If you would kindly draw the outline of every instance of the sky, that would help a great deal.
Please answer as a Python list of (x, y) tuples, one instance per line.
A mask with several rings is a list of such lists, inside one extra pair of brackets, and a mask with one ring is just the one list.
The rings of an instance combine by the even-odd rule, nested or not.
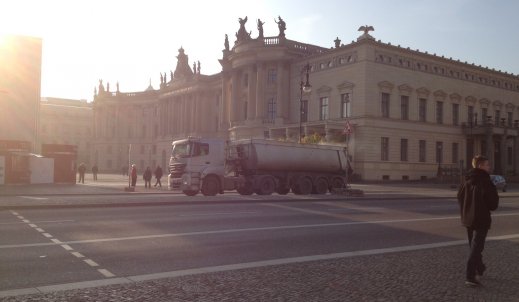
[(519, 19), (516, 15), (519, 10), (519, 1), (507, 0), (375, 0), (365, 1), (335, 0), (267, 0), (263, 1), (243, 0), (139, 0), (0, 0), (0, 34), (17, 34), (43, 38), (42, 79), (41, 97), (52, 97), (93, 100), (94, 89), (101, 78), (105, 84), (109, 81), (112, 92), (119, 81), (121, 92), (143, 92), (151, 83), (156, 90), (160, 83), (160, 74), (175, 69), (178, 49), (183, 46), (192, 66), (193, 61), (201, 61), (201, 74), (214, 74), (221, 71), (220, 60), (224, 46), (224, 35), (228, 34), (231, 48), (239, 27), (238, 18), (249, 17), (245, 28), (252, 33), (253, 38), (257, 36), (256, 21), (259, 17), (264, 23), (264, 36), (277, 36), (278, 30), (274, 18), (281, 16), (286, 23), (286, 38), (323, 47), (332, 47), (337, 36), (347, 45), (362, 33), (356, 30), (362, 25), (372, 25), (376, 30), (370, 34), (383, 42), (437, 54), (519, 75)]

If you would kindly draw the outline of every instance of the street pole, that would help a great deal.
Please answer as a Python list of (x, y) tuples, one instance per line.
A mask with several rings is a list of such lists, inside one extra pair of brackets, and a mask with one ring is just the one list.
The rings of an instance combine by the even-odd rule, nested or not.
[[(311, 90), (311, 86), (309, 82), (309, 78), (310, 66), (308, 62), (303, 68), (301, 71), (300, 92), (300, 107), (299, 128), (299, 143), (302, 143), (302, 128), (303, 108), (303, 91), (308, 94)], [(306, 82), (303, 82), (303, 72), (306, 72)]]
[(131, 186), (131, 177), (130, 173), (131, 161), (131, 144), (129, 144), (128, 151), (128, 172), (127, 170), (128, 178), (128, 188), (132, 187)]

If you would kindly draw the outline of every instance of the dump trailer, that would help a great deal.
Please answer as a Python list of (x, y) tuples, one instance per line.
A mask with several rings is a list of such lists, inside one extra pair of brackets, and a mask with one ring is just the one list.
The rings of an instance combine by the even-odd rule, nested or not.
[(195, 195), (199, 193), (210, 196), (230, 190), (234, 190), (243, 195), (250, 195), (254, 193), (261, 195), (269, 195), (275, 192), (284, 195), (291, 191), (295, 194), (324, 194), (336, 188), (343, 188), (346, 184), (347, 157), (344, 147), (328, 145), (302, 144), (261, 139), (251, 139), (231, 141), (227, 141), (220, 139), (202, 139), (191, 138), (173, 142), (172, 155), (170, 161), (170, 169), (169, 182), (171, 188), (181, 190), (188, 195)]

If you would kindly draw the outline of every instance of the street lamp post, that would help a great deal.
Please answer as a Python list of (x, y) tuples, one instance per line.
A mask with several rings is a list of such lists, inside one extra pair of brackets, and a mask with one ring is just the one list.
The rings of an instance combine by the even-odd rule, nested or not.
[[(303, 105), (303, 92), (308, 93), (311, 91), (311, 86), (309, 82), (309, 78), (310, 66), (308, 62), (302, 69), (301, 71), (300, 92), (300, 108), (299, 129), (299, 143), (303, 142), (302, 141), (302, 122), (304, 110)], [(303, 76), (304, 72), (306, 75), (306, 82), (303, 81)]]

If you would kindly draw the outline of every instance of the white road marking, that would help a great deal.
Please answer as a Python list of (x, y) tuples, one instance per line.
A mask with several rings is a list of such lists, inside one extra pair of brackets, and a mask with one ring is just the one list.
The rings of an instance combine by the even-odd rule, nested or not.
[[(234, 233), (263, 231), (282, 230), (315, 228), (336, 227), (354, 225), (387, 224), (393, 224), (415, 222), (451, 220), (460, 220), (459, 216), (444, 216), (442, 217), (419, 218), (413, 219), (383, 220), (365, 221), (344, 222), (320, 224), (295, 225), (277, 226), (271, 226), (252, 228), (229, 229), (208, 231), (177, 233), (171, 233), (150, 235), (123, 237), (117, 237), (98, 239), (92, 239), (72, 241), (62, 242), (58, 240), (56, 243), (65, 244), (80, 244), (106, 242), (133, 240), (143, 240), (157, 238), (180, 237)], [(0, 245), (0, 249), (47, 246), (54, 245), (50, 243), (31, 243), (33, 244)], [(511, 212), (513, 213), (494, 214), (493, 217), (519, 216), (519, 212)]]
[(99, 272), (104, 276), (108, 278), (115, 277), (115, 275), (109, 271), (105, 269), (98, 269), (98, 273)]
[(84, 258), (85, 256), (78, 252), (71, 252), (71, 254), (78, 258)]
[(218, 213), (210, 213), (192, 214), (185, 214), (175, 215), (179, 217), (204, 216), (208, 216), (221, 215), (225, 215), (244, 214), (252, 214), (261, 213), (258, 211), (250, 211), (248, 212), (230, 212), (224, 213), (226, 212)]
[(100, 265), (98, 264), (92, 260), (90, 259), (87, 259), (83, 260), (84, 262), (93, 267), (96, 267)]
[(38, 200), (47, 200), (50, 198), (45, 197), (41, 197), (25, 196), (16, 196), (18, 197), (27, 199)]
[(13, 211), (10, 212), (14, 215), (18, 215), (18, 213)]
[[(0, 291), (0, 297), (6, 297), (42, 293), (46, 293), (76, 289), (82, 289), (110, 285), (116, 285), (134, 283), (142, 281), (155, 280), (165, 278), (172, 278), (177, 277), (235, 270), (299, 263), (314, 261), (340, 259), (362, 256), (378, 255), (390, 253), (413, 251), (455, 246), (467, 244), (466, 240), (457, 240), (427, 244), (405, 246), (346, 252), (285, 258), (267, 260), (232, 264), (197, 268), (165, 272), (139, 275), (109, 279), (105, 279), (53, 285), (13, 290)], [(515, 239), (519, 239), (519, 234), (511, 234), (502, 236), (488, 237), (487, 240), (494, 241)], [(104, 275), (99, 269), (98, 271)]]
[(44, 236), (47, 238), (53, 238), (53, 236), (48, 233), (43, 233), (43, 237)]
[[(53, 221), (33, 221), (31, 222), (41, 224), (50, 223), (56, 223), (69, 222), (73, 222), (76, 220), (55, 220)], [(4, 223), (0, 223), (0, 225), (18, 224), (24, 223), (22, 222), (6, 222)]]
[(57, 244), (60, 244), (64, 242), (59, 241), (61, 240), (55, 239), (51, 239), (51, 241)]
[(37, 225), (33, 224), (29, 224), (29, 226), (33, 228), (37, 228)]
[(62, 247), (66, 250), (68, 251), (72, 251), (74, 249), (68, 245), (65, 244), (60, 246)]
[(44, 230), (40, 228), (36, 228), (37, 231), (42, 233), (45, 232)]
[(25, 223), (30, 223), (30, 221), (26, 219), (21, 220)]
[(17, 217), (21, 220), (26, 219), (22, 216), (18, 215)]

